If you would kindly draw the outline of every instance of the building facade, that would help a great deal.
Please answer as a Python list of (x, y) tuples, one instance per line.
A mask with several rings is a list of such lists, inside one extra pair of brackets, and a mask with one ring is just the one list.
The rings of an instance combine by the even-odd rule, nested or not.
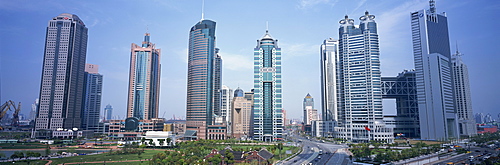
[(128, 94), (127, 115), (128, 118), (134, 117), (140, 120), (149, 120), (158, 117), (160, 89), (160, 75), (161, 67), (160, 62), (161, 50), (155, 48), (155, 44), (150, 42), (150, 34), (146, 32), (143, 43), (140, 45), (133, 43), (131, 45), (131, 54), (129, 78), (129, 89)]
[(98, 65), (86, 64), (85, 69), (85, 78), (84, 83), (85, 81), (84, 97), (83, 95), (84, 101), (84, 105), (82, 108), (82, 130), (96, 130), (99, 126), (99, 121), (101, 105), (102, 87), (103, 83), (103, 75), (98, 73)]
[(337, 75), (338, 71), (338, 64), (339, 60), (338, 49), (338, 40), (330, 38), (324, 41), (320, 48), (321, 56), (320, 66), (321, 74), (321, 89), (322, 121), (338, 121), (338, 103), (337, 105), (338, 98), (337, 83), (339, 79)]
[(208, 126), (215, 123), (216, 116), (220, 116), (220, 108), (221, 66), (222, 60), (215, 46), (215, 34), (216, 22), (202, 19), (191, 28), (189, 38), (188, 61), (187, 97), (186, 114), (186, 131), (188, 131), (194, 135), (199, 139), (208, 139)]
[(392, 142), (394, 138), (392, 129), (386, 127), (383, 121), (381, 84), (381, 76), (379, 56), (379, 43), (377, 31), (377, 27), (374, 16), (365, 11), (365, 15), (361, 16), (359, 27), (354, 26), (354, 20), (349, 18), (346, 14), (344, 19), (340, 20), (339, 37), (339, 56), (337, 68), (338, 82), (337, 88), (339, 92), (338, 107), (337, 118), (338, 126), (335, 128), (336, 138), (340, 138), (354, 142), (368, 142), (372, 140), (379, 141)]
[(459, 134), (467, 137), (472, 136), (477, 134), (476, 124), (475, 123), (473, 114), (472, 103), (470, 88), (469, 78), (467, 65), (463, 61), (461, 57), (463, 55), (457, 50), (455, 54), (452, 57), (452, 68), (454, 80), (455, 91), (456, 105), (458, 118), (458, 122)]
[[(228, 125), (231, 123), (232, 102), (233, 98), (233, 90), (227, 86), (225, 85), (223, 85), (221, 91), (221, 115)], [(228, 129), (228, 133), (231, 133), (230, 129)], [(232, 127), (227, 127), (230, 128)]]
[(453, 80), (451, 58), (449, 43), (447, 18), (445, 14), (436, 13), (435, 2), (430, 0), (430, 10), (422, 10), (411, 13), (411, 25), (413, 48), (415, 70), (417, 90), (417, 95), (420, 123), (421, 139), (438, 140), (445, 140), (451, 138), (458, 138), (458, 130), (457, 117), (455, 105)]
[(35, 130), (55, 130), (59, 128), (70, 129), (81, 127), (81, 112), (83, 104), (84, 74), (87, 45), (87, 28), (81, 19), (77, 15), (64, 13), (57, 16), (48, 22), (45, 45), (43, 66), (42, 71), (38, 110), (35, 126)]
[(303, 112), (304, 118), (303, 120), (305, 125), (311, 125), (313, 120), (318, 120), (317, 111), (317, 109), (315, 112), (314, 105), (314, 100), (310, 94), (308, 93), (304, 99), (303, 102)]
[(250, 137), (250, 133), (252, 124), (252, 120), (253, 97), (254, 97), (252, 92), (243, 93), (243, 92), (244, 91), (239, 88), (235, 90), (235, 92), (232, 103), (232, 107), (231, 130), (232, 130), (231, 137), (238, 139), (246, 140)]
[(259, 40), (257, 40), (257, 45), (254, 49), (254, 125), (253, 134), (255, 140), (264, 141), (274, 141), (282, 139), (283, 125), (284, 125), (282, 109), (282, 89), (281, 66), (281, 50), (278, 46), (277, 40), (273, 39), (266, 29), (266, 34)]
[(395, 134), (396, 135), (413, 138), (420, 138), (420, 134), (419, 115), (417, 97), (415, 77), (415, 70), (405, 70), (394, 77), (382, 77), (382, 99), (396, 99), (396, 116), (384, 116), (384, 121), (387, 126), (392, 126)]

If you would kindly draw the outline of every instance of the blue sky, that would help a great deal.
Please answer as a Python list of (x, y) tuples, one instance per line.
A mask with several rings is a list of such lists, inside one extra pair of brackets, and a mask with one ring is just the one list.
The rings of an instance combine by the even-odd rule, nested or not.
[[(11, 100), (23, 103), (22, 113), (27, 114), (32, 104), (39, 94), (39, 90), (46, 28), (49, 20), (62, 13), (70, 13), (78, 15), (85, 23), (89, 30), (87, 57), (87, 63), (100, 65), (100, 72), (104, 77), (102, 108), (109, 103), (114, 107), (114, 116), (125, 118), (130, 52), (131, 42), (140, 44), (147, 29), (151, 36), (151, 41), (162, 50), (161, 61), (162, 65), (160, 107), (160, 117), (170, 118), (174, 115), (178, 117), (185, 117), (187, 57), (189, 29), (201, 19), (201, 0), (114, 0), (100, 1), (94, 0), (84, 1), (70, 0), (66, 1), (54, 0), (0, 0), (0, 102)], [(347, 14), (359, 24), (358, 18), (367, 10), (376, 17), (380, 41), (382, 76), (395, 76), (403, 70), (413, 68), (413, 58), (410, 28), (410, 12), (428, 8), (428, 0), (372, 0), (276, 0), (272, 1), (257, 0), (232, 1), (228, 0), (205, 0), (205, 18), (217, 21), (216, 42), (223, 59), (223, 84), (235, 89), (239, 87), (248, 92), (253, 86), (252, 64), (253, 52), (257, 40), (264, 35), (268, 20), (270, 35), (279, 40), (278, 45), (282, 48), (283, 88), (283, 105), (288, 114), (288, 118), (299, 118), (302, 114), (302, 101), (308, 92), (315, 98), (316, 109), (320, 109), (319, 47), (325, 38), (338, 38), (338, 21)], [(474, 112), (490, 113), (495, 116), (499, 113), (500, 101), (498, 95), (500, 91), (496, 86), (500, 81), (500, 75), (497, 70), (500, 55), (495, 47), (500, 45), (497, 15), (500, 13), (500, 1), (480, 0), (459, 1), (451, 0), (437, 0), (436, 6), (438, 12), (447, 12), (451, 49), (455, 53), (457, 43), (469, 70)], [(384, 111), (394, 114), (394, 106), (390, 101), (384, 105)]]

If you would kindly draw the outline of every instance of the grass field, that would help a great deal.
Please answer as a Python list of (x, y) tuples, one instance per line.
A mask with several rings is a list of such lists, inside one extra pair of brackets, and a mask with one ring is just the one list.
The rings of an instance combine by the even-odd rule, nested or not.
[(41, 143), (1, 143), (0, 145), (1, 149), (41, 149), (46, 148), (46, 145)]
[[(119, 161), (130, 160), (151, 159), (154, 154), (165, 151), (163, 150), (145, 150), (145, 152), (139, 156), (136, 154), (113, 155), (109, 155), (106, 153), (94, 155), (85, 155), (77, 156), (62, 158), (52, 159), (53, 163), (54, 164), (58, 164), (74, 162), (86, 162), (84, 161), (91, 162), (102, 161), (102, 162), (106, 161), (108, 165), (108, 161)], [(140, 164), (140, 162), (135, 162), (136, 164)], [(123, 163), (125, 162), (121, 162), (119, 163)]]

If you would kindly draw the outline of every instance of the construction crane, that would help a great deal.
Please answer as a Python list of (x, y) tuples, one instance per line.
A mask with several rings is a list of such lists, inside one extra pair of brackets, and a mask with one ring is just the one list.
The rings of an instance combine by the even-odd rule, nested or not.
[[(2, 120), (5, 115), (7, 112), (7, 111), (11, 110), (11, 106), (13, 110), (14, 109), (13, 117), (11, 125), (16, 127), (20, 124), (18, 124), (19, 118), (19, 113), (21, 109), (21, 105), (20, 101), (16, 109), (16, 107), (14, 102), (10, 100), (9, 100), (1, 106), (0, 113), (0, 120)], [(4, 128), (0, 126), (0, 130), (3, 130)]]

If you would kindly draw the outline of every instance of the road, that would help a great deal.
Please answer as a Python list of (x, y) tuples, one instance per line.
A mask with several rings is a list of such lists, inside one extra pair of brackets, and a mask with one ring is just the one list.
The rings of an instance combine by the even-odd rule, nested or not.
[(345, 145), (341, 145), (329, 143), (321, 143), (323, 142), (309, 140), (306, 138), (295, 135), (290, 136), (293, 140), (302, 144), (303, 152), (291, 159), (281, 163), (283, 164), (287, 164), (300, 165), (304, 164), (321, 165), (327, 164), (344, 165), (348, 165), (352, 163), (348, 160), (348, 156), (346, 152), (347, 146)]
[(473, 158), (472, 160), (474, 164), (480, 164), (483, 160), (484, 157), (495, 155), (497, 154), (495, 150), (488, 148), (472, 147), (470, 148), (471, 152), (471, 153), (461, 155), (461, 156), (454, 157), (450, 159), (445, 160), (432, 163), (434, 165), (445, 165), (450, 162), (456, 164), (463, 163), (467, 163), (467, 164), (471, 163), (471, 161), (470, 157), (472, 156)]

